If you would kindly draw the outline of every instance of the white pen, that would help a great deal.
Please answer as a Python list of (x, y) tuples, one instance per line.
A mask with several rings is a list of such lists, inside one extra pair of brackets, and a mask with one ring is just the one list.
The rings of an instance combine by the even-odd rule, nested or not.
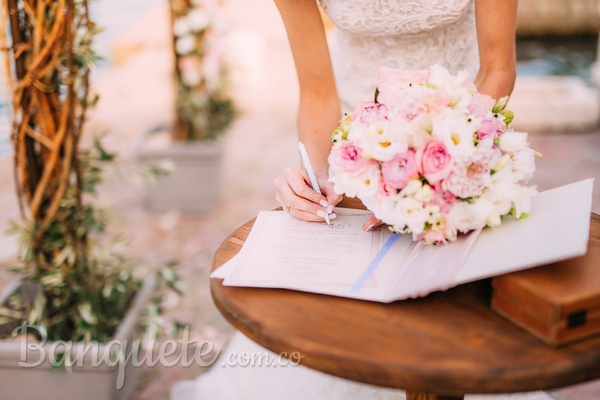
[[(313, 169), (305, 147), (300, 141), (299, 144), (299, 151), (301, 156), (302, 162), (307, 173), (313, 189), (316, 193), (322, 194), (320, 187), (318, 183)], [(323, 206), (325, 214), (324, 218), (329, 226), (330, 224), (330, 220), (327, 211), (327, 207)]]

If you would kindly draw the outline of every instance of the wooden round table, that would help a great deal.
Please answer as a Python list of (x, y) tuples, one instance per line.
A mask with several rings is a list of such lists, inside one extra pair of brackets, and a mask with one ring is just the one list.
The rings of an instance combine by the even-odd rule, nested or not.
[[(459, 399), (470, 393), (506, 393), (557, 388), (600, 377), (600, 336), (557, 348), (549, 346), (500, 316), (490, 309), (491, 285), (489, 280), (463, 285), (447, 291), (434, 293), (424, 298), (384, 304), (287, 290), (225, 287), (220, 279), (211, 279), (211, 294), (221, 313), (239, 330), (257, 343), (277, 354), (299, 352), (304, 355), (301, 365), (339, 377), (380, 386), (407, 390), (407, 399)], [(216, 269), (238, 252), (249, 233), (254, 221), (249, 221), (224, 241), (213, 257), (211, 270)], [(590, 240), (600, 241), (600, 216), (593, 214)]]

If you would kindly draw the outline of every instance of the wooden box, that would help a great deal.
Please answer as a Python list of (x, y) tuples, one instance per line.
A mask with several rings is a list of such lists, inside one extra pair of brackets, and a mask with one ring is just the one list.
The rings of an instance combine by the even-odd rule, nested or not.
[(493, 283), (492, 309), (549, 344), (560, 345), (582, 339), (600, 333), (600, 242), (589, 241), (587, 255), (544, 266), (495, 277)]

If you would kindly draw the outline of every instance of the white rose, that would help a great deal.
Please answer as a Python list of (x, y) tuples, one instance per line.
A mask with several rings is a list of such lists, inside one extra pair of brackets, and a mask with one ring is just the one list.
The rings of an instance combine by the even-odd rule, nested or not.
[(411, 197), (407, 197), (399, 200), (396, 205), (395, 211), (399, 216), (411, 230), (415, 234), (419, 234), (423, 232), (425, 223), (429, 216), (427, 212), (423, 207), (423, 204)]
[(194, 50), (196, 46), (196, 42), (195, 37), (191, 35), (187, 35), (179, 38), (176, 40), (175, 47), (176, 52), (181, 55), (185, 55), (190, 53)]
[(486, 219), (481, 217), (480, 212), (473, 212), (475, 211), (472, 205), (467, 202), (462, 202), (462, 201), (455, 204), (448, 213), (448, 218), (455, 229), (461, 232), (466, 233), (472, 230), (482, 228), (486, 223)]
[(500, 136), (499, 141), (499, 145), (502, 150), (507, 152), (514, 153), (519, 151), (523, 149), (527, 146), (527, 133), (525, 132), (508, 131)]
[[(406, 224), (399, 214), (394, 211), (397, 203), (396, 201), (396, 197), (392, 196), (387, 197), (378, 201), (379, 205), (376, 212), (373, 208), (376, 217), (381, 220), (385, 223), (390, 225), (397, 226), (402, 229)], [(365, 204), (370, 210), (370, 208)]]
[(482, 227), (490, 222), (493, 224), (497, 223), (498, 226), (500, 223), (499, 221), (500, 215), (496, 213), (496, 208), (494, 204), (490, 201), (484, 198), (478, 198), (472, 206), (472, 211), (477, 221), (483, 221)]
[(411, 196), (415, 194), (420, 190), (423, 185), (422, 181), (418, 179), (414, 179), (409, 181), (405, 187), (401, 190), (400, 195), (401, 197)]
[(346, 172), (336, 172), (336, 175), (329, 178), (330, 182), (335, 183), (333, 188), (336, 193), (340, 195), (345, 194), (349, 197), (357, 197), (356, 189), (353, 185), (353, 178), (350, 173)]
[(372, 166), (364, 173), (358, 176), (353, 177), (353, 182), (351, 185), (355, 188), (356, 192), (359, 197), (371, 197), (375, 196), (379, 188), (380, 172), (379, 168), (376, 166)]
[(518, 174), (519, 179), (524, 179), (526, 183), (532, 178), (534, 173), (536, 169), (535, 164), (535, 151), (528, 146), (530, 145), (526, 145), (524, 149), (517, 151), (512, 157), (512, 168), (514, 172)]
[(426, 203), (430, 201), (434, 193), (434, 191), (431, 187), (430, 185), (424, 185), (414, 194), (414, 198), (419, 201)]

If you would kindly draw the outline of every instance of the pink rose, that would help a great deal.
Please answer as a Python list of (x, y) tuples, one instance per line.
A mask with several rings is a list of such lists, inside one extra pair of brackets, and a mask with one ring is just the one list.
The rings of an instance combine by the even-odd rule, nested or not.
[(445, 144), (440, 139), (430, 139), (425, 145), (419, 148), (416, 154), (416, 160), (419, 171), (431, 185), (434, 185), (445, 178), (450, 174), (453, 165), (451, 157), (448, 153)]
[(466, 107), (472, 115), (479, 119), (484, 119), (489, 111), (492, 111), (495, 101), (488, 95), (477, 93), (475, 93), (472, 99), (470, 105)]
[(437, 187), (436, 190), (428, 204), (429, 205), (435, 205), (439, 207), (441, 213), (447, 214), (450, 210), (454, 204), (458, 202), (458, 199), (451, 192), (443, 190), (441, 187)]
[(428, 81), (430, 74), (430, 70), (398, 70), (387, 67), (381, 67), (375, 72), (381, 86), (398, 84), (403, 85), (411, 83), (417, 83), (422, 84)]
[(352, 173), (354, 175), (358, 175), (364, 172), (373, 162), (362, 157), (362, 150), (358, 145), (353, 142), (343, 142), (342, 145), (332, 150), (328, 158), (328, 163), (336, 169)]
[(363, 108), (360, 114), (360, 122), (368, 126), (374, 122), (383, 120), (387, 120), (388, 111), (387, 107), (383, 104), (378, 103), (378, 104), (373, 103), (372, 105), (368, 105)]
[(396, 155), (392, 160), (381, 163), (381, 172), (386, 183), (391, 187), (395, 189), (403, 189), (411, 179), (415, 179), (419, 177), (414, 151), (410, 150), (405, 153)]
[(387, 184), (384, 179), (380, 179), (377, 193), (377, 197), (381, 199), (384, 199), (388, 197), (393, 193), (397, 192)]
[(493, 117), (484, 120), (481, 125), (477, 133), (479, 139), (482, 140), (488, 138), (496, 139), (506, 131), (506, 127), (504, 123), (497, 118)]
[(351, 115), (351, 121), (353, 121), (361, 115), (363, 109), (372, 106), (376, 104), (373, 100), (362, 100), (356, 107), (353, 111)]

